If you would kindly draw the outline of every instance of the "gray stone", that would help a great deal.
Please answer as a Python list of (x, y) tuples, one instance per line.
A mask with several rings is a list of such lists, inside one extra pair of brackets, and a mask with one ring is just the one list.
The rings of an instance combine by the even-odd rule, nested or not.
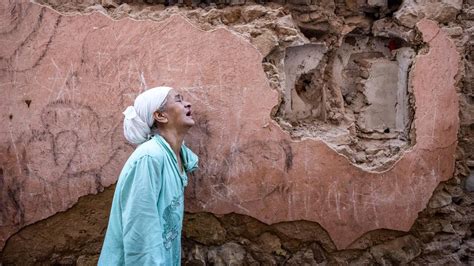
[(131, 6), (125, 3), (123, 3), (114, 10), (114, 11), (111, 15), (112, 17), (117, 18), (125, 15), (128, 14), (133, 10)]
[(258, 243), (263, 252), (277, 254), (285, 254), (285, 252), (281, 247), (281, 242), (279, 238), (275, 235), (268, 232), (266, 232), (261, 235), (260, 235), (258, 239)]
[(445, 223), (447, 224), (443, 225), (442, 231), (448, 233), (456, 233), (456, 230), (454, 230), (453, 225), (450, 223)]
[(323, 248), (317, 243), (316, 242), (312, 244), (310, 246), (313, 253), (313, 256), (316, 262), (321, 264), (322, 263), (326, 262), (327, 259)]
[(285, 263), (288, 265), (317, 265), (317, 263), (314, 257), (313, 251), (310, 249), (305, 249), (297, 252)]
[(101, 0), (101, 5), (106, 8), (117, 8), (119, 6), (115, 1), (111, 0)]
[(462, 241), (462, 237), (454, 234), (439, 234), (435, 236), (435, 238), (431, 242), (426, 244), (423, 251), (424, 253), (441, 254), (447, 255), (451, 254), (459, 249)]
[(206, 248), (200, 245), (194, 245), (190, 251), (188, 253), (186, 259), (183, 259), (182, 261), (184, 265), (196, 265), (194, 266), (201, 265), (206, 265), (206, 255), (207, 251)]
[(230, 0), (229, 4), (232, 6), (235, 5), (244, 5), (246, 2), (246, 0)]
[(384, 132), (384, 130), (388, 128), (392, 131), (397, 128), (396, 125), (396, 113), (398, 82), (398, 70), (399, 68), (397, 62), (392, 61), (385, 59), (372, 59), (370, 61), (371, 65), (369, 69), (370, 75), (365, 84), (365, 89), (363, 93), (366, 97), (368, 105), (361, 113), (358, 120), (358, 124), (362, 130), (368, 132), (373, 131)]
[(377, 246), (370, 248), (370, 252), (377, 263), (379, 263), (383, 265), (404, 264), (408, 263), (416, 257), (422, 252), (421, 247), (421, 243), (414, 237), (410, 235), (406, 235), (408, 236), (401, 237)]
[(441, 28), (451, 37), (458, 37), (462, 35), (463, 35), (464, 32), (462, 27), (458, 26), (454, 26), (450, 27), (446, 27)]
[(391, 18), (384, 18), (374, 22), (372, 26), (372, 33), (376, 36), (390, 38), (398, 38), (403, 40), (407, 42), (411, 42), (414, 41), (415, 35), (415, 30), (402, 26), (398, 24)]
[(104, 14), (107, 14), (107, 10), (101, 5), (97, 4), (96, 5), (90, 6), (86, 8), (85, 7), (85, 12), (100, 12)]
[(387, 0), (367, 0), (367, 5), (371, 7), (385, 7), (386, 9), (387, 5)]
[(474, 172), (470, 172), (469, 176), (466, 178), (465, 185), (465, 189), (470, 192), (474, 192)]
[(396, 116), (395, 120), (396, 126), (397, 131), (404, 131), (409, 125), (409, 113), (408, 80), (409, 79), (408, 75), (411, 66), (416, 55), (415, 51), (411, 48), (407, 47), (403, 47), (398, 49), (396, 53), (396, 60), (398, 64), (397, 96), (396, 110), (395, 114)]
[(350, 249), (346, 250), (342, 250), (338, 252), (334, 253), (334, 255), (328, 259), (330, 259), (330, 261), (329, 265), (372, 265), (374, 264), (374, 260), (371, 254), (367, 251), (363, 251), (355, 249)]
[(300, 5), (309, 5), (311, 4), (311, 0), (289, 0), (287, 1), (289, 4)]
[(435, 192), (428, 205), (431, 208), (439, 208), (448, 205), (452, 202), (452, 196), (448, 193), (444, 191), (439, 191), (441, 192)]
[(238, 244), (233, 242), (229, 242), (221, 246), (209, 249), (208, 256), (208, 261), (214, 265), (242, 265), (246, 256), (246, 251), (242, 246)]
[(252, 6), (247, 6), (242, 9), (242, 16), (245, 21), (248, 22), (252, 21), (268, 13), (268, 9), (263, 6), (259, 5), (250, 5)]
[(462, 5), (462, 0), (443, 0), (439, 1), (435, 0), (405, 0), (397, 12), (395, 12), (394, 17), (403, 25), (410, 28), (413, 28), (417, 22), (424, 18), (435, 20), (442, 23), (448, 22), (454, 20), (461, 9)]
[(345, 23), (347, 27), (349, 27), (353, 29), (359, 29), (357, 30), (363, 33), (366, 34), (370, 33), (370, 30), (372, 26), (372, 20), (364, 16), (353, 16), (345, 19)]
[(265, 57), (278, 45), (278, 39), (271, 31), (265, 30), (263, 33), (252, 39), (251, 38), (251, 43), (257, 48), (264, 58)]

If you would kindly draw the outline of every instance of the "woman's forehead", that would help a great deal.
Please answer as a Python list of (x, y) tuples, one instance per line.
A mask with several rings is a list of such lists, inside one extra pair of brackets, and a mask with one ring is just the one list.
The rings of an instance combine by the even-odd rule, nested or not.
[(173, 97), (180, 95), (181, 95), (179, 91), (176, 89), (171, 89), (169, 93), (168, 92), (168, 96)]
[(169, 98), (178, 98), (182, 99), (183, 97), (183, 96), (179, 90), (173, 89), (169, 92), (169, 95), (168, 93)]

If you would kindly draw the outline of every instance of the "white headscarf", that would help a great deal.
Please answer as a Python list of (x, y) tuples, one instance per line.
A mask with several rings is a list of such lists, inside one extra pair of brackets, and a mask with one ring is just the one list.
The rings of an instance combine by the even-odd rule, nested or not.
[(161, 107), (165, 100), (169, 92), (173, 88), (169, 87), (155, 87), (144, 92), (137, 96), (133, 106), (128, 106), (123, 113), (125, 115), (124, 122), (124, 137), (131, 143), (136, 144), (140, 144), (148, 140), (151, 135), (151, 128), (154, 122), (153, 113)]

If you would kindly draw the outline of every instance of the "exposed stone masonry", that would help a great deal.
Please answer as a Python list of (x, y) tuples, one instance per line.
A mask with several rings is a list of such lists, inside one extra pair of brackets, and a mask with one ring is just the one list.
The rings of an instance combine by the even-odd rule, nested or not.
[[(388, 230), (376, 230), (365, 235), (352, 244), (350, 248), (345, 250), (337, 250), (326, 231), (316, 223), (301, 221), (274, 224), (270, 226), (248, 216), (233, 214), (217, 216), (208, 213), (186, 214), (184, 222), (182, 264), (187, 265), (243, 265), (262, 265), (275, 264), (279, 265), (328, 264), (381, 264), (394, 265), (410, 263), (424, 265), (428, 263), (466, 265), (472, 264), (474, 253), (473, 231), (472, 222), (474, 215), (472, 207), (474, 200), (471, 194), (464, 192), (459, 185), (460, 179), (454, 178), (438, 188), (427, 209), (423, 211), (408, 233)], [(98, 195), (86, 196), (67, 212), (61, 213), (23, 229), (11, 238), (2, 253), (1, 260), (5, 265), (15, 264), (58, 265), (96, 265), (106, 228), (114, 188), (113, 186)]]
[(345, 155), (353, 162), (370, 169), (387, 169), (410, 144), (410, 130), (413, 111), (409, 104), (408, 75), (415, 52), (410, 47), (400, 47), (401, 40), (365, 37), (360, 35), (347, 35), (343, 40), (341, 47), (330, 53), (324, 44), (308, 44), (301, 46), (287, 48), (284, 63), (284, 69), (280, 74), (284, 79), (284, 90), (282, 103), (276, 115), (276, 120), (296, 138), (318, 138), (323, 140), (336, 150)]

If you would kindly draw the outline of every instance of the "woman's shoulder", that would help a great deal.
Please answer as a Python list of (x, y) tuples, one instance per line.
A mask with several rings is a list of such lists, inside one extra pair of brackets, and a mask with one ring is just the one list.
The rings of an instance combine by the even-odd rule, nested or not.
[(164, 155), (162, 148), (152, 139), (149, 140), (139, 145), (135, 150), (130, 157), (130, 160), (135, 161), (145, 158), (149, 158), (154, 159), (159, 161), (163, 161)]

